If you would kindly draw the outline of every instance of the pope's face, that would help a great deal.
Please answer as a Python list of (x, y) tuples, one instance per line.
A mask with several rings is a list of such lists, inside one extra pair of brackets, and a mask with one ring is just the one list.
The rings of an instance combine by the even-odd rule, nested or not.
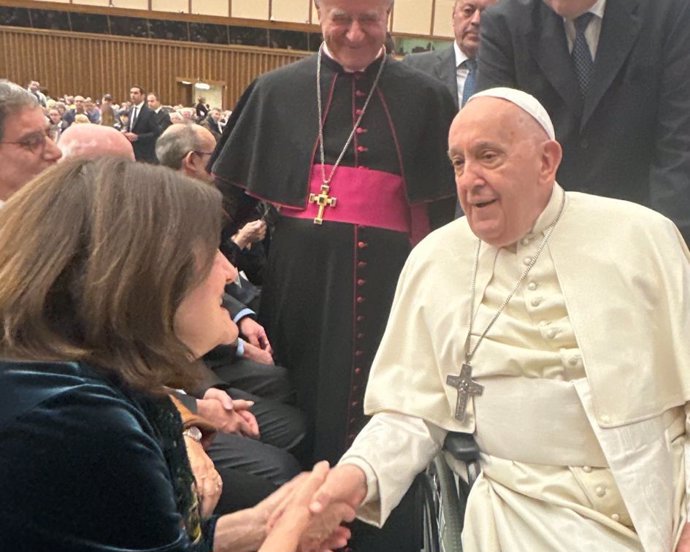
[(321, 0), (318, 10), (320, 23), (324, 39), (331, 53), (337, 61), (347, 69), (353, 71), (363, 70), (375, 59), (383, 47), (386, 37), (388, 15), (390, 11), (390, 0)]
[(463, 108), (453, 122), (449, 137), (449, 155), (454, 168), (459, 199), (473, 233), (486, 242), (497, 247), (509, 246), (529, 232), (551, 196), (556, 168), (560, 160), (560, 147), (557, 142), (549, 140), (535, 121), (526, 113), (510, 102), (495, 98), (475, 98)]

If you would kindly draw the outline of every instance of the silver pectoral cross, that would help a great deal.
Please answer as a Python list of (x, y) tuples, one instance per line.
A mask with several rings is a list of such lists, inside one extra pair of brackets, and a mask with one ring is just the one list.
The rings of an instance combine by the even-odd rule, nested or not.
[(461, 371), (459, 375), (448, 375), (446, 381), (447, 384), (457, 389), (458, 394), (457, 399), (455, 413), (455, 418), (460, 421), (464, 421), (468, 401), (471, 396), (482, 394), (484, 387), (471, 379), (472, 366), (467, 362), (462, 365)]

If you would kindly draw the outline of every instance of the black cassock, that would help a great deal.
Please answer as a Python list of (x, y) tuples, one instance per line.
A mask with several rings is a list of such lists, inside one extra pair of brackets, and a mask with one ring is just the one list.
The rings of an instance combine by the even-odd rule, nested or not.
[[(260, 76), (244, 93), (227, 125), (212, 168), (232, 219), (226, 234), (231, 234), (243, 221), (256, 198), (278, 205), (281, 213), (275, 225), (265, 274), (260, 316), (274, 348), (277, 361), (291, 369), (300, 404), (312, 424), (313, 454), (307, 450), (307, 461), (325, 459), (335, 463), (365, 423), (362, 406), (369, 369), (385, 327), (399, 273), (414, 242), (432, 227), (451, 220), (455, 201), (453, 174), (446, 154), (449, 125), (457, 110), (444, 85), (388, 57), (377, 87), (331, 184), (330, 196), (338, 199), (334, 207), (325, 207), (321, 226), (313, 223), (318, 206), (308, 202), (310, 192), (318, 192), (321, 181), (316, 90), (317, 55)], [(363, 72), (349, 73), (325, 54), (322, 59), (321, 82), (324, 119), (325, 172), (328, 177), (367, 99), (383, 58), (378, 59)]]

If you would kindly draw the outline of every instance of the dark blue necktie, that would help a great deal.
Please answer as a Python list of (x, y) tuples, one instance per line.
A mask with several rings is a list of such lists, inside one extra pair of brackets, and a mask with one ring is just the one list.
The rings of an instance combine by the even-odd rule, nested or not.
[(477, 67), (477, 62), (473, 59), (467, 59), (464, 63), (468, 69), (468, 73), (465, 80), (463, 88), (462, 100), (461, 107), (464, 106), (468, 99), (473, 95), (475, 87)]
[(590, 50), (585, 37), (585, 32), (594, 14), (588, 12), (581, 15), (574, 20), (574, 24), (576, 32), (572, 53), (572, 57), (582, 97), (586, 96), (591, 80), (593, 69), (593, 61)]

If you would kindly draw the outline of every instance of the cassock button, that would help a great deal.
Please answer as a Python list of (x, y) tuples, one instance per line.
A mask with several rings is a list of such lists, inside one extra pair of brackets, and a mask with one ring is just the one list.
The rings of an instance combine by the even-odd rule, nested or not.
[(363, 356), (364, 352), (360, 350), (356, 350), (355, 352), (355, 356), (358, 357), (359, 357)]
[(536, 282), (532, 281), (527, 286), (530, 291), (533, 291), (537, 289), (538, 288), (538, 284)]
[(368, 246), (367, 242), (363, 241), (359, 241), (357, 245), (358, 248), (360, 249), (364, 249)]
[(366, 94), (365, 92), (360, 90), (356, 90), (355, 92), (355, 96), (358, 97), (362, 97), (366, 96)]
[(524, 246), (528, 245), (531, 241), (531, 238), (529, 237), (523, 237), (521, 240), (521, 244)]
[(364, 337), (364, 333), (360, 333), (362, 332), (358, 333), (357, 333), (356, 337), (358, 338), (356, 339), (363, 339)]
[(360, 268), (365, 268), (367, 266), (367, 262), (365, 261), (358, 261), (357, 265), (359, 269)]
[(595, 488), (595, 492), (598, 497), (603, 497), (606, 495), (606, 491), (607, 492), (605, 487), (601, 485), (600, 485)]
[(358, 134), (362, 134), (367, 132), (367, 129), (362, 127), (357, 127), (356, 129), (356, 133)]
[(359, 403), (357, 402), (359, 401), (352, 401), (351, 404), (352, 407), (357, 407)]
[(558, 334), (558, 330), (553, 328), (547, 332), (547, 337), (550, 339), (554, 339)]
[(586, 465), (582, 468), (585, 473), (591, 473), (593, 467)]
[(571, 366), (577, 366), (577, 365), (579, 361), (579, 357), (577, 356), (573, 356), (569, 358), (568, 363)]
[(360, 375), (362, 371), (361, 367), (356, 367), (355, 370), (354, 369), (356, 375)]
[(611, 519), (614, 521), (619, 522), (620, 520), (620, 515), (616, 513), (615, 513), (611, 515)]
[(356, 317), (356, 321), (359, 322), (361, 322), (365, 320), (365, 316), (363, 315), (359, 315)]
[(361, 278), (357, 280), (357, 285), (361, 287), (362, 286), (366, 283), (366, 280)]
[(365, 302), (365, 298), (363, 296), (359, 296), (356, 298), (356, 302), (359, 304), (361, 304)]
[(368, 151), (368, 148), (364, 146), (360, 145), (358, 146), (357, 147), (357, 151), (360, 152), (364, 152)]
[(528, 265), (532, 262), (532, 257), (528, 257), (530, 256), (523, 258), (523, 264)]
[(532, 298), (531, 304), (533, 307), (537, 307), (541, 304), (542, 300), (541, 298), (534, 298), (533, 300)]
[(355, 110), (355, 115), (359, 116), (362, 115), (363, 111), (363, 110), (359, 108)]

